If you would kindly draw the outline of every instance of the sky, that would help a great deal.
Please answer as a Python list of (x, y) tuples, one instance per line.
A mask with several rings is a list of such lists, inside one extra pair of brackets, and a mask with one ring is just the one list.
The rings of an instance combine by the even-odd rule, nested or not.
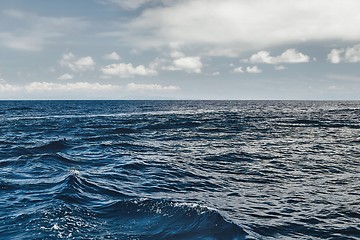
[(0, 0), (0, 99), (169, 99), (292, 100), (360, 100), (360, 0), (354, 0), (209, 0), (11, 0)]

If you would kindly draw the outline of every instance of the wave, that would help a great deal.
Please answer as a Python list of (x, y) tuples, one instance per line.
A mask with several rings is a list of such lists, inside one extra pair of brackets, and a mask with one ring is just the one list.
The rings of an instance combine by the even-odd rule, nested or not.
[(31, 110), (34, 108), (28, 107), (15, 107), (6, 109), (8, 111), (22, 111)]
[(135, 133), (139, 132), (135, 129), (129, 128), (117, 128), (112, 130), (111, 129), (110, 134), (125, 134)]
[(90, 181), (84, 176), (82, 176), (81, 172), (75, 169), (71, 169), (67, 177), (57, 184), (59, 189), (55, 197), (61, 200), (70, 204), (77, 203), (81, 204), (86, 202), (91, 203), (90, 201), (102, 201), (108, 197), (125, 198), (129, 198), (129, 196), (123, 193), (118, 189), (111, 188), (111, 185), (106, 186), (102, 186), (98, 183)]
[(314, 127), (333, 128), (345, 128), (356, 129), (360, 129), (360, 125), (353, 123), (330, 123), (330, 121), (328, 120), (323, 121), (313, 120), (301, 119), (297, 119), (299, 120), (287, 121), (281, 122), (288, 126), (295, 127)]
[(63, 140), (59, 140), (50, 142), (40, 146), (32, 148), (30, 150), (36, 153), (46, 153), (59, 152), (67, 149), (70, 148), (70, 144), (65, 139)]
[(96, 209), (97, 214), (100, 218), (105, 219), (118, 227), (119, 237), (126, 237), (129, 239), (137, 238), (138, 239), (228, 239), (245, 239), (246, 234), (244, 230), (238, 225), (225, 219), (220, 213), (215, 210), (200, 206), (196, 204), (192, 204), (180, 203), (167, 200), (143, 199), (119, 201), (111, 203)]
[(252, 162), (258, 160), (269, 160), (276, 159), (277, 157), (269, 155), (254, 153), (249, 153), (243, 152), (237, 153), (232, 152), (228, 153), (220, 154), (216, 155), (212, 155), (204, 157), (204, 160), (208, 161), (221, 162)]

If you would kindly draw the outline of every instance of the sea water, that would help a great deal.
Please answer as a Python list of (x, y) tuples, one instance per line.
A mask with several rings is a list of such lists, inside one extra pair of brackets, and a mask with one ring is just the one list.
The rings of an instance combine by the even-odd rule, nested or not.
[(360, 239), (360, 102), (267, 101), (0, 101), (0, 239), (236, 239)]

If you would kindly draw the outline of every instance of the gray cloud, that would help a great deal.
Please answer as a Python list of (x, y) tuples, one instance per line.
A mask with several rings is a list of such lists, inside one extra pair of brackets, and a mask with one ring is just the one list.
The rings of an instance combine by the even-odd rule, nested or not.
[(175, 2), (168, 6), (147, 9), (139, 16), (122, 25), (122, 40), (132, 45), (145, 48), (168, 46), (192, 46), (201, 49), (203, 53), (207, 52), (211, 55), (234, 55), (244, 51), (277, 46), (284, 44), (294, 44), (312, 41), (332, 40), (336, 39), (341, 40), (351, 41), (360, 39), (360, 34), (355, 23), (360, 22), (360, 16), (357, 11), (360, 7), (360, 2), (356, 0), (347, 0), (345, 5), (344, 0), (316, 0), (291, 1), (285, 0), (255, 0), (250, 2), (246, 0), (226, 0), (222, 1), (212, 0), (185, 0)]
[(10, 29), (6, 30), (6, 26), (3, 26), (3, 30), (0, 33), (0, 44), (7, 48), (19, 50), (34, 51), (41, 51), (47, 45), (53, 43), (55, 39), (59, 39), (68, 35), (76, 33), (85, 29), (89, 26), (89, 22), (83, 18), (73, 17), (52, 17), (40, 16), (35, 14), (13, 9), (9, 9), (1, 11), (1, 17), (9, 21), (16, 21), (19, 26), (15, 29)]

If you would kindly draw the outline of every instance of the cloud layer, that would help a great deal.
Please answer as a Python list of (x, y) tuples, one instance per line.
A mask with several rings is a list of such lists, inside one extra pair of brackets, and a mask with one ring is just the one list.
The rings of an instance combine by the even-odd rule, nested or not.
[(3, 25), (0, 31), (0, 44), (7, 48), (19, 50), (34, 51), (41, 51), (47, 45), (51, 45), (58, 39), (60, 39), (70, 34), (74, 34), (82, 31), (89, 27), (89, 22), (82, 18), (72, 17), (48, 17), (13, 9), (7, 9), (0, 12), (0, 21), (5, 22), (11, 22), (17, 24), (17, 29), (7, 29), (7, 25)]
[(243, 51), (265, 48), (287, 44), (293, 44), (301, 42), (332, 40), (336, 39), (341, 40), (352, 41), (360, 39), (360, 33), (356, 23), (360, 23), (360, 16), (357, 11), (360, 7), (360, 1), (356, 0), (334, 0), (330, 2), (326, 0), (304, 0), (300, 1), (276, 0), (225, 0), (221, 1), (215, 0), (185, 0), (177, 1), (164, 7), (149, 8), (136, 18), (126, 23), (121, 27), (127, 30), (119, 33), (122, 39), (131, 45), (135, 44), (140, 47), (177, 46), (197, 46), (215, 55), (229, 55)]

